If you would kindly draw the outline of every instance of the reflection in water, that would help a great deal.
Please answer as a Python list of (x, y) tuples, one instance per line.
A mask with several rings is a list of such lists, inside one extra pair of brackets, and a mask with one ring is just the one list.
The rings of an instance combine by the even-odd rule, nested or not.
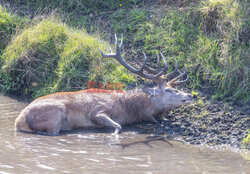
[(171, 147), (173, 146), (170, 142), (166, 140), (167, 139), (163, 137), (151, 136), (147, 136), (149, 137), (144, 137), (147, 139), (140, 141), (136, 141), (131, 143), (123, 144), (121, 143), (117, 144), (115, 144), (120, 146), (124, 149), (125, 148), (131, 147), (129, 146), (133, 146), (137, 144), (143, 144), (148, 146), (152, 148), (152, 145), (151, 147), (150, 142), (160, 141), (167, 142)]
[(21, 109), (25, 107), (26, 103), (22, 103), (8, 97), (0, 96), (0, 173), (140, 173), (163, 173), (220, 173), (247, 173), (250, 169), (248, 161), (244, 160), (238, 153), (214, 151), (207, 149), (200, 149), (195, 147), (189, 146), (173, 141), (168, 140), (162, 137), (156, 137), (140, 134), (130, 131), (123, 132), (119, 137), (112, 136), (110, 133), (97, 131), (98, 132), (78, 130), (74, 132), (62, 134), (61, 136), (52, 137), (34, 134), (25, 134), (14, 131), (14, 121)]

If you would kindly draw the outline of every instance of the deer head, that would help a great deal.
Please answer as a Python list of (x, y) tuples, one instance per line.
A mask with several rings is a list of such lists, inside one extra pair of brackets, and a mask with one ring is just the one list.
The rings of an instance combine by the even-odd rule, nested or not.
[[(131, 72), (138, 75), (143, 78), (148, 79), (158, 84), (153, 88), (144, 88), (143, 91), (145, 93), (149, 96), (152, 102), (160, 109), (173, 109), (184, 104), (192, 102), (192, 95), (178, 90), (172, 87), (185, 82), (188, 80), (187, 69), (185, 65), (185, 71), (182, 73), (178, 68), (178, 64), (175, 58), (175, 67), (174, 71), (168, 74), (167, 73), (168, 66), (165, 58), (160, 51), (160, 54), (156, 53), (157, 57), (157, 68), (155, 69), (150, 67), (146, 65), (147, 57), (143, 51), (144, 59), (143, 63), (137, 60), (137, 62), (140, 66), (140, 69), (135, 69), (127, 64), (122, 57), (121, 52), (123, 44), (123, 36), (122, 36), (120, 45), (118, 41), (116, 34), (115, 37), (116, 53), (113, 53), (110, 46), (110, 54), (104, 53), (99, 47), (103, 59), (104, 58), (114, 58), (122, 65)], [(162, 69), (160, 58), (161, 55), (164, 65)], [(180, 80), (183, 76), (187, 76), (185, 80)], [(178, 73), (179, 75), (173, 79), (173, 76)], [(172, 80), (167, 80), (172, 78)]]

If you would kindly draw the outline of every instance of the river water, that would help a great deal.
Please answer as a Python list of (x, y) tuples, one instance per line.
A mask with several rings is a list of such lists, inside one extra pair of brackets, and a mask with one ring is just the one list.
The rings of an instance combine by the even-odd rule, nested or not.
[(125, 131), (118, 137), (113, 136), (107, 131), (103, 132), (91, 130), (87, 131), (80, 130), (54, 137), (32, 134), (16, 133), (14, 130), (14, 121), (18, 114), (27, 104), (0, 94), (0, 174), (17, 173), (23, 174), (24, 173), (78, 173), (101, 174), (105, 173), (134, 174), (176, 174), (180, 173), (197, 174), (221, 173), (230, 174), (245, 174), (250, 173), (250, 161), (242, 157), (240, 153), (236, 153), (228, 150), (224, 151), (213, 150), (206, 148), (201, 148), (182, 144), (182, 143), (165, 139), (160, 137), (154, 137), (147, 134), (140, 134), (133, 130), (129, 129)]

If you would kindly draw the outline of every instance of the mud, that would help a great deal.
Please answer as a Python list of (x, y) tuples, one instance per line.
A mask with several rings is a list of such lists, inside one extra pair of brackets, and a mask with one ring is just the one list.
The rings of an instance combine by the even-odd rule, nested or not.
[(156, 124), (150, 124), (146, 123), (142, 125), (137, 125), (137, 127), (141, 127), (143, 131), (148, 133), (152, 133), (156, 135), (163, 136), (182, 141), (186, 143), (196, 145), (200, 145), (204, 144), (213, 147), (220, 145), (228, 145), (234, 148), (240, 149), (245, 148), (250, 149), (249, 144), (247, 147), (243, 147), (242, 144), (243, 139), (246, 137), (250, 128), (250, 110), (248, 106), (244, 107), (232, 106), (224, 102), (214, 102), (204, 97), (201, 99), (195, 99), (193, 103), (185, 106), (173, 111), (168, 113), (163, 120)]

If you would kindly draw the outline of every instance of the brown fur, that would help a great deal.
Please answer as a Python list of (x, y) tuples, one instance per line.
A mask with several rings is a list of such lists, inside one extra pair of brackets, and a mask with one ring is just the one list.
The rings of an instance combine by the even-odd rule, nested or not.
[(169, 109), (157, 107), (158, 102), (154, 102), (149, 95), (142, 93), (129, 93), (125, 92), (119, 93), (99, 93), (95, 92), (93, 93), (88, 90), (82, 90), (84, 91), (72, 92), (68, 92), (56, 93), (38, 98), (28, 105), (20, 114), (16, 119), (15, 126), (17, 131), (34, 131), (32, 132), (40, 131), (47, 132), (48, 135), (57, 135), (62, 130), (72, 130), (76, 128), (82, 128), (97, 127), (110, 126), (115, 128), (117, 133), (121, 129), (121, 125), (134, 123), (138, 123), (144, 121), (155, 121), (155, 117), (159, 116), (166, 112)]

